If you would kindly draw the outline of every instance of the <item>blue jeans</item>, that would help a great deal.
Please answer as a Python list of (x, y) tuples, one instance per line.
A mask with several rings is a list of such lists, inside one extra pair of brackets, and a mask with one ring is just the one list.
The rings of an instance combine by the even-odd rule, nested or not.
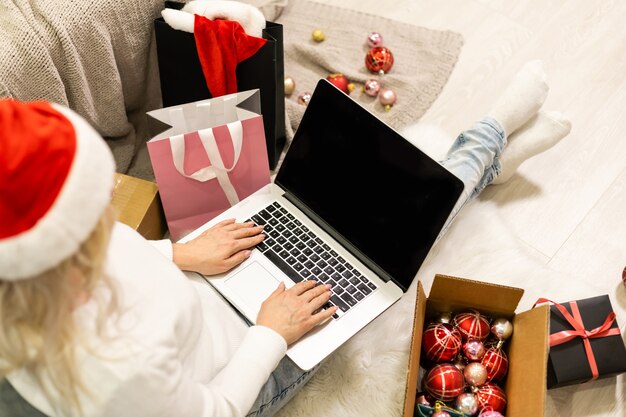
[[(437, 239), (441, 238), (463, 206), (469, 201), (474, 198), (499, 175), (501, 168), (499, 158), (506, 144), (506, 136), (500, 124), (494, 118), (486, 117), (470, 129), (460, 134), (448, 152), (445, 160), (440, 163), (464, 182), (465, 188)], [(289, 401), (301, 387), (305, 385), (319, 367), (319, 365), (308, 372), (304, 372), (295, 365), (288, 357), (284, 357), (263, 387), (248, 416), (261, 417), (268, 417), (273, 415)]]
[(445, 160), (441, 161), (442, 165), (464, 182), (464, 189), (440, 233), (437, 238), (437, 242), (444, 235), (461, 209), (470, 201), (481, 193), (501, 172), (500, 157), (507, 143), (507, 136), (498, 121), (490, 117), (486, 117), (459, 135), (447, 153)]
[(305, 385), (319, 368), (319, 364), (310, 370), (305, 372), (292, 362), (286, 355), (279, 363), (265, 384), (247, 416), (248, 417), (267, 417), (272, 416), (282, 408), (296, 393), (301, 387)]

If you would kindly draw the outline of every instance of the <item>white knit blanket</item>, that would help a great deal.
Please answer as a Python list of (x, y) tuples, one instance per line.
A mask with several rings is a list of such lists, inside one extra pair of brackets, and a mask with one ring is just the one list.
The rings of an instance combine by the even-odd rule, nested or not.
[(156, 107), (159, 99), (159, 89), (148, 67), (153, 20), (162, 8), (163, 0), (109, 0), (87, 1), (65, 0), (0, 0), (0, 97), (11, 97), (25, 101), (46, 100), (67, 105), (86, 118), (107, 141), (113, 150), (120, 171), (125, 172), (138, 146), (146, 138), (136, 134), (131, 120), (140, 126), (145, 118), (146, 106)]
[[(592, 288), (587, 278), (563, 274), (551, 269), (510, 230), (500, 214), (506, 207), (479, 198), (468, 205), (457, 217), (454, 224), (431, 252), (419, 272), (418, 277), (428, 294), (435, 274), (439, 273), (523, 288), (525, 292), (517, 311), (526, 311), (540, 296), (559, 301), (576, 300), (598, 295), (598, 287), (607, 288), (623, 333), (626, 320), (626, 291), (619, 281), (620, 277), (598, 277)], [(278, 413), (280, 417), (342, 416), (401, 416), (403, 404), (416, 289), (416, 281), (406, 295), (399, 301), (334, 353), (299, 394)], [(594, 416), (617, 417), (626, 415), (626, 377), (621, 376), (548, 391), (545, 416)], [(440, 159), (453, 139), (436, 127), (418, 125), (405, 129), (405, 136), (436, 159)]]

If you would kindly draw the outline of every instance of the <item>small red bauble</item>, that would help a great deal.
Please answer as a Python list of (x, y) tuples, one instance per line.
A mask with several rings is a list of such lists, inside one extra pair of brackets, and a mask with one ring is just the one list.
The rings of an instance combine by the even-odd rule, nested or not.
[(497, 384), (487, 383), (486, 384), (478, 388), (475, 394), (478, 401), (479, 409), (483, 410), (486, 409), (502, 413), (506, 406), (507, 400), (505, 392)]
[(495, 347), (490, 347), (486, 351), (481, 360), (481, 362), (487, 370), (487, 381), (492, 381), (496, 382), (501, 380), (506, 374), (508, 370), (508, 359), (504, 351)]
[(438, 323), (440, 324), (433, 324), (427, 327), (423, 334), (422, 341), (422, 347), (427, 358), (432, 361), (437, 362), (446, 362), (450, 361), (457, 356), (461, 348), (461, 335), (451, 324)]
[(423, 387), (430, 395), (437, 399), (444, 401), (448, 401), (452, 400), (462, 393), (464, 388), (464, 378), (462, 373), (452, 364), (440, 364), (435, 366), (428, 372), (424, 378)]
[(481, 341), (485, 340), (490, 333), (490, 327), (488, 319), (477, 311), (472, 310), (470, 311), (461, 313), (456, 315), (453, 320), (453, 323), (461, 333), (464, 341), (470, 339), (477, 339)]
[(384, 74), (390, 71), (392, 67), (394, 62), (394, 58), (392, 53), (388, 48), (379, 46), (371, 48), (367, 53), (365, 59), (365, 64), (368, 70), (373, 73), (378, 74)]
[(331, 74), (327, 76), (327, 80), (336, 87), (345, 93), (348, 94), (354, 90), (354, 85), (350, 82), (346, 76), (340, 73), (335, 74)]

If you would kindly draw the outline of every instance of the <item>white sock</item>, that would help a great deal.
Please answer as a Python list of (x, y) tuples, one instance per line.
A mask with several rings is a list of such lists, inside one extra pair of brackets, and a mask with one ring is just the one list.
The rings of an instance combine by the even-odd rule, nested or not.
[(488, 115), (494, 118), (500, 123), (504, 130), (506, 135), (510, 135), (535, 115), (542, 105), (546, 98), (549, 88), (546, 82), (546, 75), (543, 69), (541, 61), (537, 60), (526, 63), (516, 75), (511, 83), (496, 102), (494, 106)]
[(502, 170), (499, 176), (493, 180), (492, 184), (501, 184), (509, 180), (523, 161), (531, 157), (547, 150), (555, 145), (571, 131), (571, 122), (560, 113), (556, 112), (539, 112), (509, 138), (508, 143), (500, 158)]

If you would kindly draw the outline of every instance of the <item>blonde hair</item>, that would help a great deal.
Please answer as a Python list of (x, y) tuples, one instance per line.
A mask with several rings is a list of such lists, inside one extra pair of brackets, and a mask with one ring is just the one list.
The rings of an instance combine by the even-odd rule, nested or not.
[[(33, 375), (53, 406), (68, 414), (83, 414), (79, 398), (79, 392), (89, 393), (82, 380), (76, 361), (76, 348), (81, 339), (73, 313), (83, 300), (106, 293), (106, 299), (98, 299), (96, 330), (101, 335), (105, 323), (117, 310), (117, 297), (112, 283), (103, 271), (111, 231), (115, 218), (113, 209), (108, 207), (93, 231), (77, 252), (57, 266), (39, 275), (26, 280), (13, 282), (0, 279), (0, 317), (2, 321), (0, 332), (0, 380), (16, 369), (25, 369)], [(56, 405), (44, 383), (44, 376), (56, 390), (60, 398)], [(94, 291), (103, 286), (107, 291)]]

